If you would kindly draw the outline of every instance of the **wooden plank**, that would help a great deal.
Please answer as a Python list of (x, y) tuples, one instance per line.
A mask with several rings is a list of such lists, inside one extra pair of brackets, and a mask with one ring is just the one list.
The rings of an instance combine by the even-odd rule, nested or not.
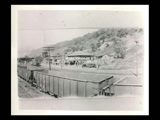
[(53, 76), (50, 76), (50, 85), (49, 92), (53, 94), (54, 94), (54, 88), (53, 90), (54, 84)]
[(43, 83), (42, 85), (43, 91), (46, 91), (46, 79), (45, 75), (42, 75), (42, 80), (43, 78), (42, 82), (43, 80), (42, 84)]
[(40, 74), (40, 88), (44, 87), (43, 86), (43, 81), (42, 74)]
[(54, 89), (53, 87), (54, 91), (54, 94), (58, 95), (58, 77), (54, 77)]
[(86, 97), (94, 96), (93, 95), (93, 83), (87, 82), (86, 85)]
[(37, 73), (37, 86), (40, 87), (40, 75), (41, 74)]
[(105, 81), (107, 79), (113, 78), (113, 76), (110, 76), (102, 74), (83, 74), (83, 75), (76, 73), (62, 72), (56, 71), (52, 72), (54, 71), (49, 71), (49, 73), (47, 74), (57, 77), (59, 77), (71, 80), (85, 82), (86, 81), (98, 83), (102, 81)]
[(59, 90), (58, 95), (61, 97), (63, 97), (63, 79), (61, 78), (59, 78), (59, 85), (58, 89), (59, 87), (58, 92)]
[(49, 92), (49, 85), (50, 87), (49, 81), (49, 77), (50, 76), (46, 75), (46, 92)]
[(65, 79), (64, 82), (64, 97), (66, 97), (70, 96), (70, 89), (69, 80)]
[(71, 96), (77, 96), (77, 91), (78, 93), (77, 88), (77, 81), (70, 81), (70, 84), (71, 88), (70, 86), (71, 92)]
[(78, 97), (85, 97), (85, 82), (79, 82), (78, 85)]

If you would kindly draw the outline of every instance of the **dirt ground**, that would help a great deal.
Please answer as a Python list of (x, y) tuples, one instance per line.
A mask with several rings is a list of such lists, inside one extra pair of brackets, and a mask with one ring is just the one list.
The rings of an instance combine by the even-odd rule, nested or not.
[(139, 97), (112, 97), (110, 98), (106, 97), (108, 98), (104, 98), (86, 99), (52, 99), (54, 100), (48, 99), (43, 100), (37, 99), (30, 100), (32, 99), (26, 100), (19, 100), (19, 109), (22, 110), (91, 110), (89, 111), (98, 110), (119, 110), (117, 111), (126, 110), (134, 110), (138, 111), (143, 110), (143, 98)]
[(33, 87), (25, 81), (20, 78), (18, 78), (18, 94), (19, 98), (23, 98), (36, 99), (46, 99), (50, 98), (53, 99), (57, 99), (53, 97), (55, 96), (51, 96), (47, 94), (41, 92), (34, 87)]

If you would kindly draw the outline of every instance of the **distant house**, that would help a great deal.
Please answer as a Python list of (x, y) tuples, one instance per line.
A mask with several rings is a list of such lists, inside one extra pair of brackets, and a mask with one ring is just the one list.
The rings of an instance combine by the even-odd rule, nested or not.
[(69, 55), (68, 56), (69, 59), (77, 60), (80, 59), (90, 59), (94, 57), (94, 54), (89, 53), (81, 51), (77, 51)]
[(27, 62), (33, 60), (31, 59), (35, 59), (34, 58), (26, 56), (24, 57), (19, 58), (20, 61), (26, 61)]
[(50, 57), (50, 59), (55, 60), (60, 60), (61, 59), (61, 55), (59, 54), (51, 54)]
[(42, 51), (42, 57), (44, 58), (48, 57), (48, 52), (44, 51), (43, 53)]
[(25, 64), (27, 64), (27, 63), (32, 61), (34, 58), (26, 56), (24, 57), (18, 58), (18, 62)]
[(100, 53), (99, 52), (95, 55), (98, 61), (98, 63), (102, 64), (104, 62), (110, 62), (114, 60), (115, 54), (114, 52), (110, 53), (112, 52), (104, 51), (106, 52)]

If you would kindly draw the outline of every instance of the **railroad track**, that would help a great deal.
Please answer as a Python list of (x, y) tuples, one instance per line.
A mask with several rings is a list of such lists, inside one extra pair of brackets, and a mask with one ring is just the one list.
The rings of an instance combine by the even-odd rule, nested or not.
[(28, 98), (32, 98), (32, 96), (24, 89), (19, 85), (19, 88), (28, 96), (30, 97)]
[[(39, 91), (34, 87), (33, 87), (28, 83), (19, 77), (18, 76), (19, 82), (18, 84), (20, 85), (18, 85), (19, 89), (19, 93), (20, 91), (19, 96), (21, 98), (34, 98), (32, 99), (37, 98), (43, 98), (41, 97), (48, 98), (52, 98), (52, 96), (45, 94), (44, 93)], [(24, 88), (27, 87), (27, 89)]]

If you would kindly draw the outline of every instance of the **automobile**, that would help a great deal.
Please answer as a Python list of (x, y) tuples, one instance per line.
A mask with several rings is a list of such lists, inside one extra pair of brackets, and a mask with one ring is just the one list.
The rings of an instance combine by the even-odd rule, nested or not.
[(96, 62), (92, 61), (88, 61), (82, 64), (82, 68), (87, 67), (92, 68), (96, 68)]
[(61, 60), (57, 60), (56, 62), (56, 66), (57, 65), (61, 64)]
[(64, 62), (65, 65), (69, 65), (70, 63), (70, 61), (66, 60)]
[(76, 60), (75, 62), (75, 60), (71, 61), (68, 63), (71, 65), (75, 65)]

